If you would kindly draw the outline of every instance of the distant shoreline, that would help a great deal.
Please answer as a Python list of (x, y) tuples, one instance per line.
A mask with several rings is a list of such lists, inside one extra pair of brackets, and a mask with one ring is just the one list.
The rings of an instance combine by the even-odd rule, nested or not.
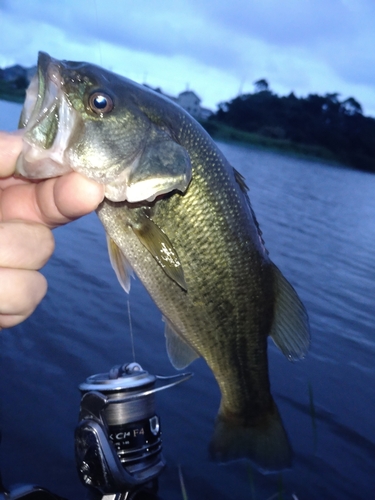
[(2, 100), (16, 103), (21, 104), (25, 101), (26, 91), (23, 89), (17, 89), (10, 91), (4, 90), (0, 88), (0, 100)]
[(234, 143), (251, 146), (270, 151), (316, 160), (323, 160), (329, 163), (344, 167), (355, 168), (350, 165), (346, 165), (331, 152), (327, 149), (317, 146), (313, 146), (294, 142), (284, 139), (275, 139), (263, 136), (259, 134), (246, 132), (223, 124), (212, 120), (201, 122), (200, 123), (205, 130), (210, 134), (213, 139), (229, 143)]

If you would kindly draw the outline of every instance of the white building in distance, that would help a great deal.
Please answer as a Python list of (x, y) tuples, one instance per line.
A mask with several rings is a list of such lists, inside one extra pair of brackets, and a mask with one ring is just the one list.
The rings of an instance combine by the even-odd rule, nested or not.
[(199, 120), (203, 120), (207, 119), (212, 113), (212, 111), (206, 108), (200, 107), (201, 100), (193, 91), (187, 90), (180, 93), (175, 101), (184, 109), (190, 113), (195, 119)]
[(197, 120), (207, 120), (213, 113), (210, 109), (204, 108), (200, 106), (201, 100), (193, 91), (187, 90), (182, 92), (176, 97), (166, 94), (159, 88), (154, 88), (146, 84), (143, 85), (163, 95), (179, 105), (195, 118)]

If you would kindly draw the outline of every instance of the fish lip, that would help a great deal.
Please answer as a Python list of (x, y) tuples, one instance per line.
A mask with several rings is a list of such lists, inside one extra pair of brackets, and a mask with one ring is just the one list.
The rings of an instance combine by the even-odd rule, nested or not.
[(39, 179), (58, 176), (72, 170), (64, 158), (71, 134), (60, 118), (55, 117), (58, 122), (57, 130), (51, 144), (47, 144), (34, 132), (50, 114), (62, 111), (67, 125), (75, 121), (76, 113), (67, 99), (64, 92), (64, 83), (61, 73), (61, 64), (45, 52), (39, 52), (38, 59), (37, 73), (33, 77), (27, 90), (26, 97), (19, 123), (19, 128), (23, 128), (25, 132), (23, 138), (23, 149), (16, 163), (15, 176), (33, 179)]
[(49, 73), (49, 66), (52, 61), (53, 60), (56, 66), (58, 66), (56, 61), (52, 59), (46, 52), (39, 52), (38, 55), (37, 71), (33, 77), (26, 92), (26, 96), (19, 123), (19, 128), (26, 128), (29, 123), (37, 120), (37, 110), (41, 108), (45, 99), (47, 93), (46, 90)]

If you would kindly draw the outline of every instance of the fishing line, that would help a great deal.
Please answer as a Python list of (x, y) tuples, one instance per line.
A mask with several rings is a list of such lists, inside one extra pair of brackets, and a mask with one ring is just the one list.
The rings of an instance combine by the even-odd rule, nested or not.
[(128, 312), (129, 323), (131, 342), (132, 350), (133, 362), (135, 362), (135, 349), (133, 331), (132, 327), (131, 314), (130, 307), (130, 303), (129, 299), (127, 300)]
[[(103, 64), (102, 50), (100, 38), (98, 38), (97, 41), (99, 52), (99, 65), (102, 66)], [(98, 0), (96, 0), (95, 3), (96, 22), (97, 26), (97, 31), (98, 33), (99, 23), (98, 4)]]

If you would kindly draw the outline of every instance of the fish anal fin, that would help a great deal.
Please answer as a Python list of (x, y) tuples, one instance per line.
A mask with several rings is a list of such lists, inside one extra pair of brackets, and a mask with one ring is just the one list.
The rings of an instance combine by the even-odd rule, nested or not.
[(133, 277), (133, 272), (131, 267), (120, 248), (117, 245), (112, 238), (107, 235), (107, 243), (109, 256), (111, 264), (115, 272), (120, 284), (125, 291), (129, 294), (131, 282), (130, 281), (131, 277)]
[(267, 413), (254, 425), (241, 424), (234, 419), (226, 418), (225, 413), (219, 412), (215, 424), (213, 436), (209, 448), (209, 455), (212, 460), (221, 463), (241, 459), (248, 459), (264, 474), (279, 472), (291, 466), (293, 453), (285, 430), (277, 409), (275, 404), (273, 408)]
[(166, 346), (168, 355), (172, 365), (177, 369), (182, 369), (186, 368), (189, 364), (199, 357), (199, 355), (189, 344), (184, 341), (180, 335), (176, 332), (174, 328), (169, 321), (165, 318), (163, 318), (165, 324), (165, 328)]
[(274, 277), (275, 301), (274, 318), (272, 328), (270, 334), (276, 345), (289, 360), (299, 359), (304, 357), (310, 345), (310, 336), (308, 316), (306, 310), (294, 289), (275, 265), (273, 265)]
[(138, 238), (140, 242), (144, 245), (167, 275), (184, 290), (187, 291), (187, 285), (185, 281), (182, 265), (177, 252), (166, 234), (160, 229), (156, 223), (145, 214), (143, 215), (141, 223), (131, 227)]

